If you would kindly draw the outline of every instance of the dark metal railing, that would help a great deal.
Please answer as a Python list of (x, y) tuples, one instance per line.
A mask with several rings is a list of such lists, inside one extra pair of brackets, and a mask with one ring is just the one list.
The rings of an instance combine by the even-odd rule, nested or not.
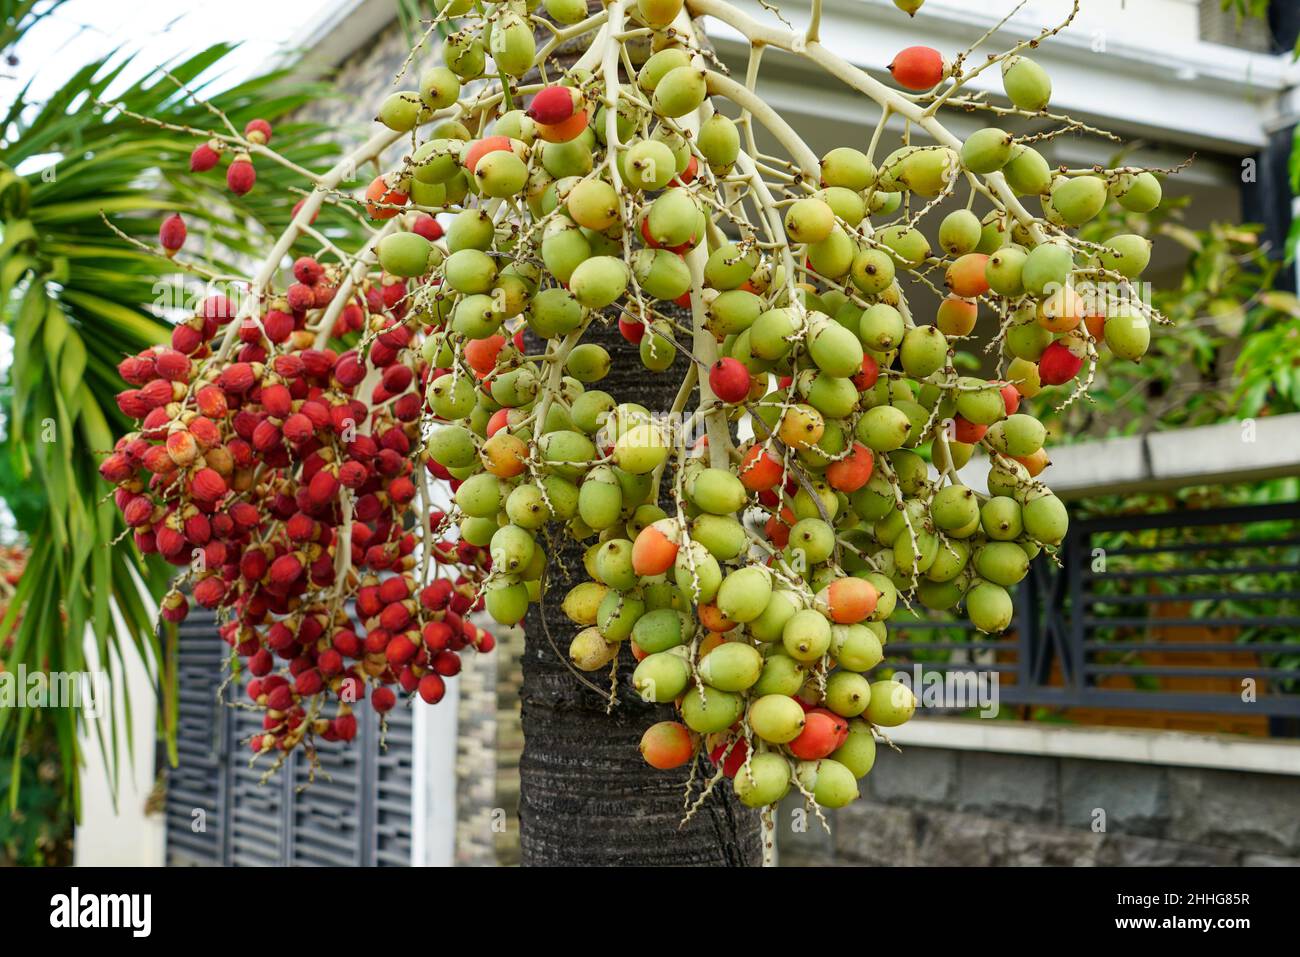
[(1016, 616), (1005, 635), (985, 636), (951, 615), (923, 612), (891, 624), (883, 667), (964, 670), (997, 675), (999, 699), (1005, 704), (1266, 716), (1272, 719), (1300, 719), (1300, 503), (1075, 519), (1056, 561), (1041, 554), (1015, 592)]

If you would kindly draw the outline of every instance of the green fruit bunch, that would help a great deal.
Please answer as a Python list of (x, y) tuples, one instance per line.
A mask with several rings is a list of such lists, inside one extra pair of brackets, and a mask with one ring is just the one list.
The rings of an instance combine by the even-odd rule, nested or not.
[[(1134, 362), (1147, 350), (1151, 312), (1132, 294), (1150, 256), (1149, 240), (1127, 233), (1084, 243), (1074, 233), (1112, 204), (1147, 211), (1160, 202), (1161, 182), (1148, 170), (1053, 169), (1033, 145), (992, 124), (958, 141), (926, 106), (939, 96), (976, 114), (991, 102), (963, 96), (960, 69), (935, 49), (909, 47), (890, 68), (907, 97), (877, 83), (817, 45), (762, 35), (843, 79), (909, 122), (909, 139), (891, 152), (880, 129), (867, 150), (845, 145), (817, 157), (751, 88), (722, 75), (695, 39), (692, 0), (612, 0), (594, 17), (583, 3), (543, 0), (549, 18), (592, 42), (576, 62), (556, 59), (557, 41), (534, 36), (524, 2), (496, 2), (488, 19), (464, 0), (442, 0), (441, 11), (458, 19), (438, 64), (379, 106), (378, 119), (407, 149), (364, 195), (377, 235), (348, 267), (372, 299), (398, 284), (404, 293), (388, 306), (393, 322), (418, 331), (425, 392), (424, 444), (410, 453), (456, 488), (447, 518), (467, 546), (489, 551), (492, 569), (479, 593), (491, 618), (513, 626), (540, 600), (559, 600), (573, 625), (566, 654), (575, 672), (616, 668), (625, 643), (637, 661), (631, 684), (642, 698), (676, 710), (641, 742), (647, 762), (668, 769), (704, 755), (749, 806), (771, 806), (792, 789), (826, 808), (850, 803), (873, 763), (877, 738), (912, 715), (916, 699), (882, 668), (891, 620), (901, 607), (961, 610), (981, 632), (1002, 633), (1013, 620), (1013, 590), (1040, 552), (1058, 549), (1069, 528), (1065, 506), (1037, 478), (1048, 465), (1045, 430), (1023, 401), (1069, 383), (1076, 398), (1102, 349)], [(613, 360), (593, 331), (616, 323), (647, 373), (681, 382), (677, 407), (657, 410), (604, 388)], [(1053, 121), (1047, 73), (1017, 50), (998, 58), (1010, 111)], [(586, 579), (562, 596), (547, 595), (548, 554), (558, 533), (583, 544)], [(916, 276), (943, 274), (949, 295), (927, 323), (907, 300)], [(982, 375), (958, 374), (952, 357), (983, 330), (999, 361)], [(959, 473), (975, 455), (988, 463), (987, 492), (967, 486)], [(755, 154), (752, 126), (764, 126), (785, 157)]]

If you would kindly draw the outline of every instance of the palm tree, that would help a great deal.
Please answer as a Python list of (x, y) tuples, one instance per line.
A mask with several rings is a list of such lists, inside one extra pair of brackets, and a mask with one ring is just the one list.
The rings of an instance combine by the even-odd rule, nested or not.
[[(0, 321), (13, 339), (13, 358), (3, 396), (4, 451), (0, 455), (0, 494), (9, 504), (31, 556), (0, 623), (0, 665), (11, 671), (79, 673), (87, 669), (85, 633), (93, 634), (101, 667), (136, 652), (157, 672), (163, 730), (174, 756), (175, 681), (173, 639), (156, 632), (153, 605), (173, 572), (155, 556), (142, 556), (125, 530), (97, 469), (104, 455), (133, 424), (118, 409), (113, 396), (124, 387), (115, 367), (122, 357), (169, 339), (168, 308), (184, 287), (181, 265), (174, 280), (158, 282), (166, 270), (156, 252), (160, 220), (177, 211), (189, 224), (191, 240), (178, 258), (199, 263), (187, 279), (235, 271), (223, 265), (250, 251), (263, 227), (286, 221), (298, 196), (288, 187), (303, 180), (287, 168), (259, 163), (257, 188), (242, 198), (227, 192), (220, 167), (206, 175), (190, 174), (187, 157), (202, 139), (195, 132), (228, 123), (237, 130), (259, 116), (273, 123), (277, 153), (301, 167), (318, 168), (335, 152), (320, 125), (278, 121), (330, 91), (321, 84), (288, 86), (284, 69), (214, 91), (232, 44), (218, 44), (122, 87), (130, 56), (109, 56), (82, 66), (45, 102), (32, 101), (26, 86), (0, 121)], [(72, 708), (0, 708), (0, 745), (5, 751), (10, 806), (16, 805), (23, 748), (36, 720), (51, 721), (59, 743), (66, 791), (75, 801), (79, 760), (78, 733), (90, 720)], [(29, 29), (64, 1), (0, 0), (0, 45), (12, 64)], [(92, 723), (114, 776), (119, 764), (115, 736), (100, 718)], [(352, 221), (341, 217), (321, 230), (348, 230)]]

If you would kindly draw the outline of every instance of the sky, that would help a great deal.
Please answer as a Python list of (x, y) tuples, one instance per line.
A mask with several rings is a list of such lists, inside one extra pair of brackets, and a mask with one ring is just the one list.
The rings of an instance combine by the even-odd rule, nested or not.
[(58, 88), (76, 68), (115, 49), (139, 52), (137, 69), (130, 79), (138, 78), (147, 66), (194, 53), (222, 39), (244, 43), (231, 60), (233, 79), (243, 79), (261, 70), (287, 47), (309, 34), (309, 25), (321, 11), (333, 7), (338, 0), (70, 0), (31, 30), (18, 49), (18, 65), (0, 65), (0, 104), (9, 104), (28, 79), (35, 78), (31, 94), (40, 99)]

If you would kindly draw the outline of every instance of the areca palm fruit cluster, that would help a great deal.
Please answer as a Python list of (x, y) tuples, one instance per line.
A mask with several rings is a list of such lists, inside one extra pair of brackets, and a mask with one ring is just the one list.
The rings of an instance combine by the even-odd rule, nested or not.
[[(444, 679), (458, 673), (463, 649), (491, 650), (494, 639), (467, 618), (490, 560), (485, 550), (443, 537), (446, 524), (440, 512), (417, 509), (417, 488), (447, 474), (418, 454), (423, 380), (430, 375), (397, 297), (377, 281), (344, 307), (334, 330), (365, 326), (376, 335), (368, 350), (329, 348), (308, 326), (322, 324), (338, 290), (336, 274), (308, 256), (295, 261), (289, 286), (258, 315), (243, 315), (223, 295), (206, 298), (192, 319), (175, 326), (171, 344), (128, 357), (117, 368), (131, 387), (118, 395), (118, 406), (140, 426), (120, 439), (100, 470), (139, 549), (186, 571), (160, 607), (165, 621), (182, 622), (192, 602), (221, 614), (220, 633), (251, 678), (246, 689), (253, 706), (264, 712), (263, 731), (249, 741), (254, 754), (283, 754), (314, 739), (350, 741), (357, 732), (353, 706), (363, 702), (384, 714), (397, 703), (394, 687), (434, 704), (444, 695)], [(419, 545), (430, 555), (424, 570), (415, 568)]]
[[(614, 0), (592, 18), (582, 3), (545, 0), (550, 18), (596, 36), (577, 63), (552, 58), (558, 42), (537, 43), (520, 2), (497, 3), (486, 17), (461, 0), (442, 0), (442, 15), (456, 20), (442, 59), (380, 105), (376, 120), (410, 147), (358, 197), (378, 231), (358, 257), (389, 318), (365, 320), (361, 351), (396, 347), (414, 373), (399, 388), (424, 391), (402, 455), (449, 479), (460, 555), (485, 553), (484, 610), (500, 624), (521, 623), (532, 603), (558, 599), (573, 624), (566, 655), (576, 671), (616, 668), (620, 649), (631, 646), (636, 694), (677, 711), (647, 732), (641, 748), (649, 764), (668, 769), (703, 755), (748, 805), (772, 805), (792, 788), (826, 807), (849, 803), (874, 762), (876, 735), (909, 719), (916, 704), (909, 689), (878, 671), (899, 608), (961, 609), (984, 632), (1002, 632), (1011, 620), (1011, 592), (1039, 551), (1055, 549), (1067, 532), (1065, 508), (1036, 478), (1047, 465), (1044, 429), (1021, 403), (1074, 380), (1102, 343), (1127, 360), (1142, 356), (1148, 311), (1083, 295), (1085, 281), (1131, 284), (1145, 268), (1150, 244), (1126, 234), (1085, 244), (1068, 231), (1095, 218), (1109, 201), (1137, 210), (1159, 202), (1159, 180), (1141, 169), (1054, 171), (1032, 145), (997, 127), (923, 143), (922, 105), (962, 84), (961, 57), (917, 45), (899, 53), (891, 72), (911, 94), (873, 93), (891, 112), (918, 116), (909, 140), (895, 148), (842, 146), (816, 158), (700, 50), (682, 0)], [(604, 388), (613, 360), (591, 330), (616, 324), (647, 372), (682, 383), (674, 409), (655, 409)], [(1050, 80), (1029, 58), (1000, 58), (1011, 110), (1041, 116), (1050, 101)], [(548, 552), (557, 533), (583, 544), (586, 579), (563, 596), (547, 595)], [(791, 160), (751, 155), (733, 106), (766, 123)], [(1002, 351), (997, 370), (960, 375), (952, 359), (965, 342), (983, 337)], [(907, 300), (916, 278), (942, 275), (950, 293), (930, 318)], [(967, 487), (957, 473), (978, 452), (991, 462), (987, 494)], [(629, 24), (645, 26), (650, 48), (621, 49)]]

